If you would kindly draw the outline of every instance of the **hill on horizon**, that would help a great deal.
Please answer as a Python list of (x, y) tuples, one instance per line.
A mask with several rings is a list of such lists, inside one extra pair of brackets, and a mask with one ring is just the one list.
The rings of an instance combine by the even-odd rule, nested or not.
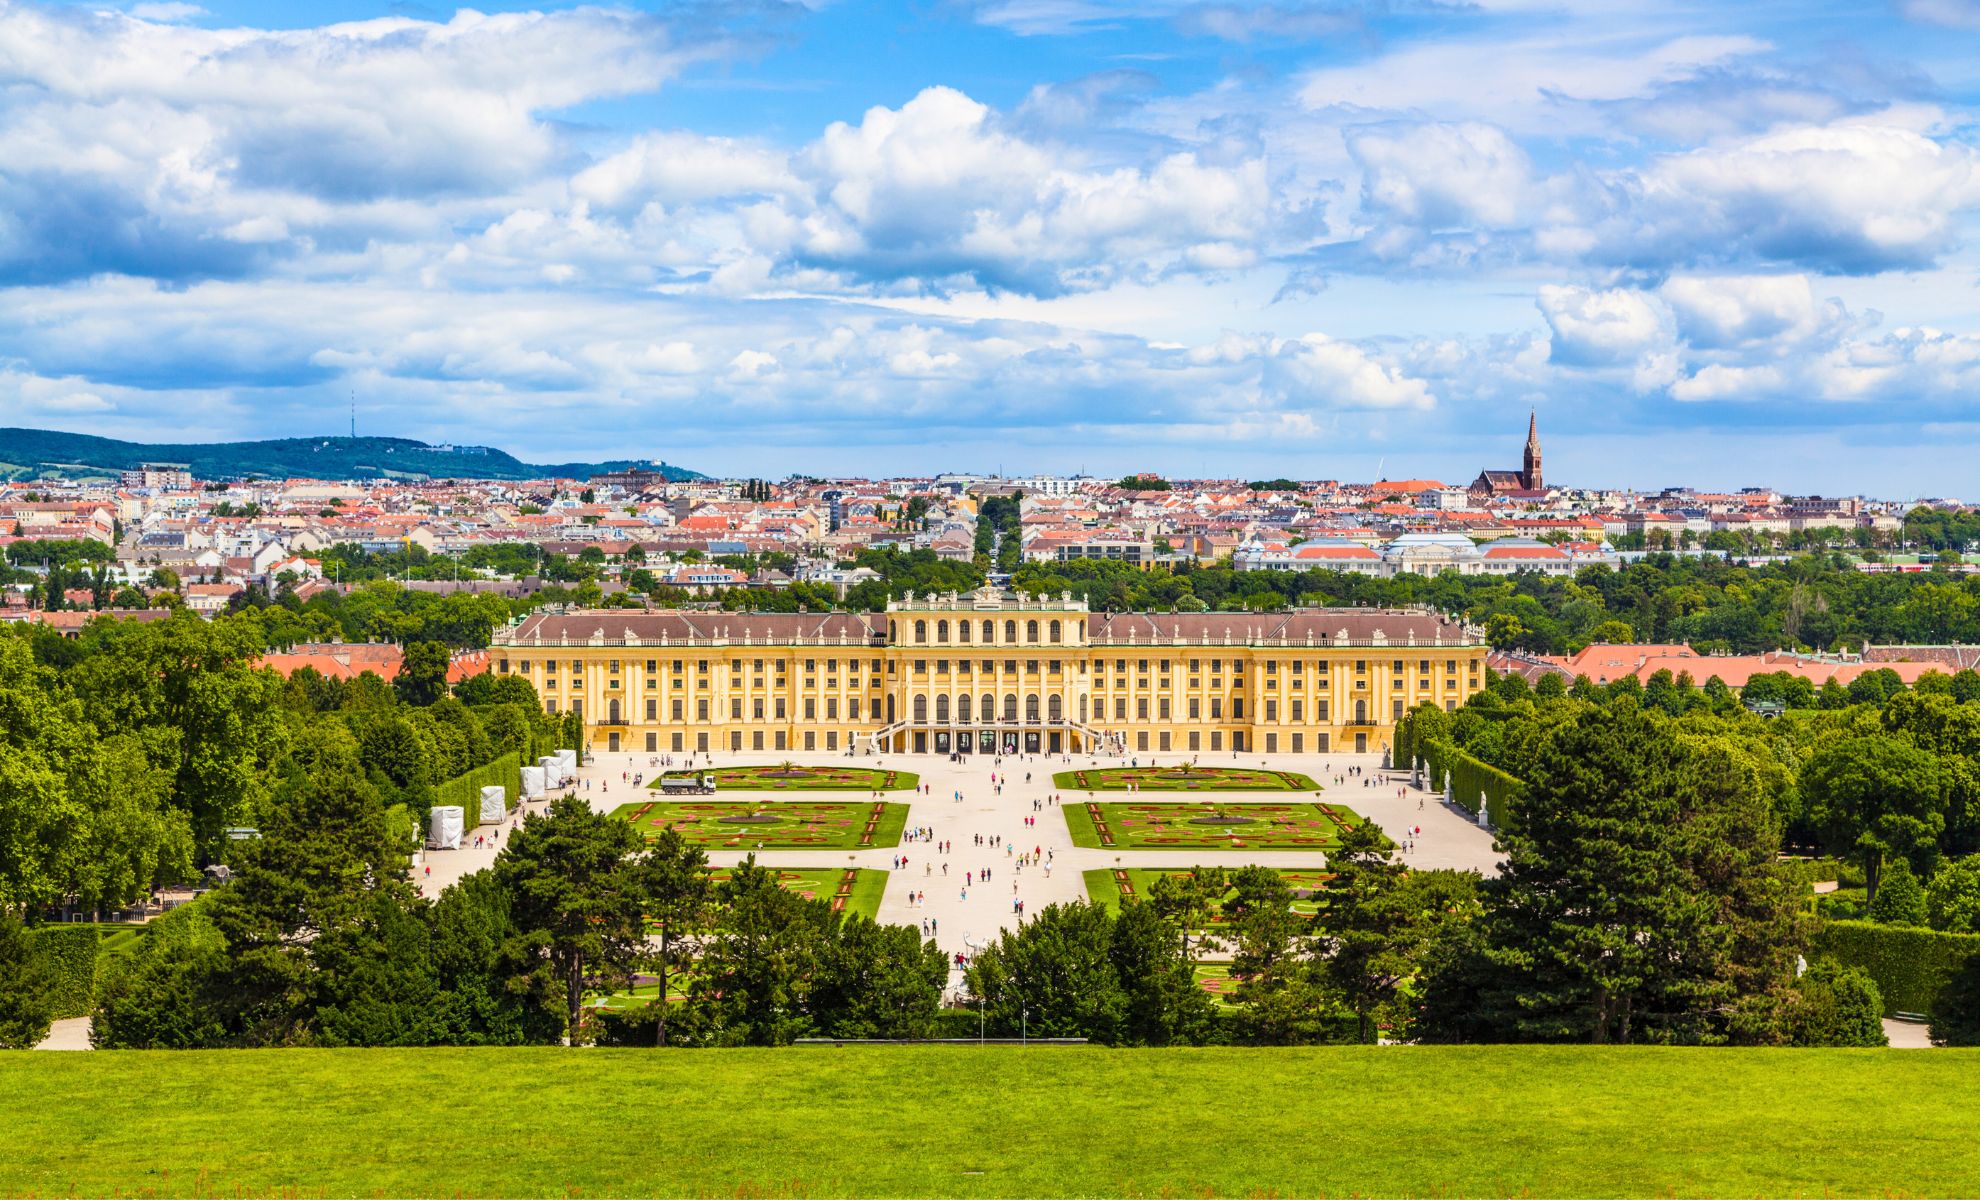
[(672, 481), (703, 478), (698, 472), (648, 460), (616, 460), (594, 463), (531, 464), (495, 448), (476, 446), (435, 446), (412, 439), (384, 437), (322, 437), (211, 443), (165, 444), (140, 443), (50, 430), (0, 427), (0, 479), (115, 477), (119, 472), (148, 463), (183, 464), (196, 478), (212, 480), (301, 477), (337, 480), (386, 478), (417, 479), (466, 478), (512, 480), (551, 478), (582, 479), (594, 474), (638, 468), (654, 470)]

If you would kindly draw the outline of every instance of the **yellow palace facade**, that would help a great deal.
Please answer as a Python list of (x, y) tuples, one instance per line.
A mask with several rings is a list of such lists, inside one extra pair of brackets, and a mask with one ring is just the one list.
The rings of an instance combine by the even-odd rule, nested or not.
[(1308, 753), (1385, 751), (1398, 718), (1423, 701), (1454, 709), (1482, 686), (1487, 646), (1480, 631), (1423, 609), (1303, 609), (1266, 613), (1093, 613), (1071, 595), (1036, 599), (985, 588), (972, 593), (906, 596), (881, 613), (788, 614), (604, 609), (537, 613), (496, 631), (489, 669), (529, 679), (548, 712), (581, 714), (592, 749), (656, 752), (1058, 753), (1113, 749), (1129, 753)]

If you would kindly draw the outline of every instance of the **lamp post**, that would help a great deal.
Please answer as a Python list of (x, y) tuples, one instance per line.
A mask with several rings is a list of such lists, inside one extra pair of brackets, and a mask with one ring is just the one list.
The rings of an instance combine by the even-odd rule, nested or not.
[(1028, 1045), (1028, 1005), (1021, 1003), (1021, 1045)]

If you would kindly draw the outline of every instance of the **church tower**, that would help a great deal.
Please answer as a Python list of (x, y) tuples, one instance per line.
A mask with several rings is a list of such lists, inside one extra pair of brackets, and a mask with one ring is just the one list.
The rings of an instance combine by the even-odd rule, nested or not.
[(1537, 431), (1537, 411), (1530, 411), (1529, 432), (1524, 451), (1523, 468), (1523, 481), (1525, 489), (1536, 491), (1543, 489), (1542, 474), (1542, 455), (1540, 442)]

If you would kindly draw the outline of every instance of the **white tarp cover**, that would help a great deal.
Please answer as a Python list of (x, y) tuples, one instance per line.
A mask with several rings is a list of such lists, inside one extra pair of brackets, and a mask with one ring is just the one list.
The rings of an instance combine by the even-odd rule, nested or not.
[(538, 761), (545, 774), (546, 782), (549, 787), (561, 787), (568, 781), (560, 759), (554, 756), (545, 756)]
[(524, 798), (533, 798), (541, 796), (546, 792), (546, 772), (543, 766), (526, 766), (521, 768), (521, 790)]
[(460, 806), (439, 806), (432, 809), (429, 818), (429, 828), (428, 847), (435, 849), (456, 849), (460, 848), (464, 827), (464, 813)]
[(562, 767), (562, 778), (567, 783), (574, 780), (578, 764), (576, 751), (571, 749), (562, 749), (557, 752), (557, 757)]
[(505, 819), (507, 814), (506, 797), (506, 789), (499, 785), (490, 785), (481, 788), (479, 820), (483, 824), (498, 823)]

